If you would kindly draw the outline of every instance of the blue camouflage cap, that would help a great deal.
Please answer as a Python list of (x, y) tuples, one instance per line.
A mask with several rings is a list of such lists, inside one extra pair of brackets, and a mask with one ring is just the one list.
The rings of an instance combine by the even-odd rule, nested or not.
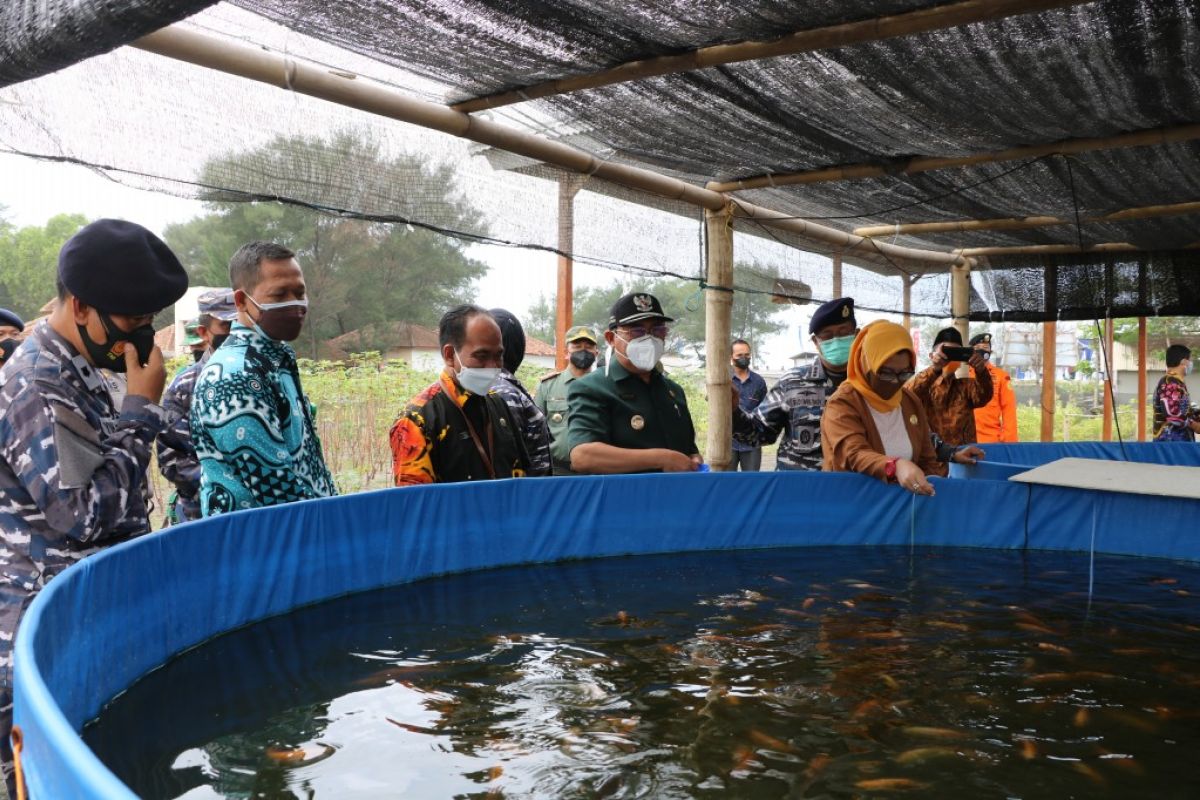
[(230, 287), (203, 292), (197, 299), (199, 314), (207, 314), (221, 321), (232, 321), (237, 319), (238, 311), (234, 302), (234, 292)]

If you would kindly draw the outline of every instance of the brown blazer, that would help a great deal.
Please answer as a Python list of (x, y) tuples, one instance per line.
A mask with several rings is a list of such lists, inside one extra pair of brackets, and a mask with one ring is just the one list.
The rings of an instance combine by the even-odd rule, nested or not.
[[(841, 384), (829, 399), (822, 414), (821, 425), (821, 441), (823, 453), (823, 470), (858, 472), (886, 481), (885, 468), (888, 461), (879, 432), (870, 413), (867, 401), (855, 387), (847, 381)], [(925, 411), (922, 403), (908, 388), (902, 388), (901, 407), (914, 456), (912, 460), (928, 475), (944, 476), (948, 473), (947, 465), (937, 460)]]

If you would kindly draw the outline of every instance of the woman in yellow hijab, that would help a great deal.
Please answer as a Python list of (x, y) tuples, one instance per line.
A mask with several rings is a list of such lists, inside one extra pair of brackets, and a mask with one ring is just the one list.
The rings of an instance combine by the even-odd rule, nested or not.
[(831, 396), (822, 415), (821, 432), (824, 470), (860, 472), (900, 486), (916, 494), (933, 495), (934, 491), (926, 475), (946, 475), (946, 465), (938, 462), (925, 412), (921, 403), (904, 385), (914, 374), (915, 354), (911, 337), (903, 327), (889, 321), (877, 321), (862, 328), (853, 342), (847, 367), (847, 379)]

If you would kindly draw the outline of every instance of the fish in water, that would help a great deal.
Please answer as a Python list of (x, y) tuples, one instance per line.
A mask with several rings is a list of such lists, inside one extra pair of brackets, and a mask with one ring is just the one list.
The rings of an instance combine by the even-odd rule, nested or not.
[(1037, 745), (1033, 740), (1027, 739), (1022, 739), (1020, 742), (1020, 754), (1023, 759), (1028, 760), (1032, 760), (1036, 758), (1038, 754)]
[(903, 765), (921, 764), (935, 759), (958, 758), (967, 756), (963, 752), (954, 748), (944, 746), (914, 748), (900, 753), (895, 759), (896, 763)]
[(1026, 683), (1033, 684), (1067, 682), (1079, 682), (1115, 680), (1117, 676), (1107, 673), (1095, 671), (1079, 671), (1075, 672), (1058, 672), (1033, 675), (1026, 679)]
[(319, 762), (333, 755), (335, 748), (330, 745), (318, 742), (313, 745), (290, 748), (274, 746), (266, 748), (266, 756), (271, 760), (289, 767), (296, 767), (305, 766)]
[(802, 604), (802, 608), (806, 610), (812, 607), (815, 602), (815, 598), (809, 597), (804, 600)]
[(778, 752), (791, 753), (797, 752), (796, 748), (790, 744), (760, 731), (752, 729), (749, 733), (749, 738), (757, 744)]
[(1086, 777), (1098, 786), (1103, 786), (1107, 785), (1107, 781), (1094, 767), (1082, 762), (1075, 762), (1071, 765), (1073, 769)]
[(1039, 649), (1067, 656), (1072, 656), (1073, 652), (1069, 648), (1051, 643), (1045, 642), (1040, 642), (1036, 644)]
[(924, 789), (928, 784), (908, 778), (889, 778), (874, 778), (861, 780), (855, 783), (856, 788), (868, 791), (906, 791)]
[(1080, 707), (1076, 713), (1073, 720), (1074, 726), (1082, 728), (1088, 724), (1090, 715), (1088, 709), (1085, 707)]

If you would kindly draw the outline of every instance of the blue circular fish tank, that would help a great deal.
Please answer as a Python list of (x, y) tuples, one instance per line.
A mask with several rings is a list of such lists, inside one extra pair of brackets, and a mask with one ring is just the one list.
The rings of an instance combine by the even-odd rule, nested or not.
[(511, 565), (542, 564), (612, 556), (779, 547), (891, 545), (1077, 551), (1200, 561), (1200, 501), (1080, 490), (1007, 481), (1014, 473), (1067, 456), (1200, 466), (1200, 445), (1075, 445), (991, 445), (988, 464), (956, 470), (958, 477), (935, 481), (937, 496), (924, 499), (859, 475), (793, 472), (589, 477), (499, 481), (382, 491), (232, 514), (192, 523), (122, 544), (77, 565), (50, 582), (25, 615), (16, 643), (15, 722), (23, 734), (23, 771), (32, 798), (131, 798), (136, 797), (85, 744), (80, 732), (113, 698), (171, 658), (225, 632), (325, 600), (427, 578)]

